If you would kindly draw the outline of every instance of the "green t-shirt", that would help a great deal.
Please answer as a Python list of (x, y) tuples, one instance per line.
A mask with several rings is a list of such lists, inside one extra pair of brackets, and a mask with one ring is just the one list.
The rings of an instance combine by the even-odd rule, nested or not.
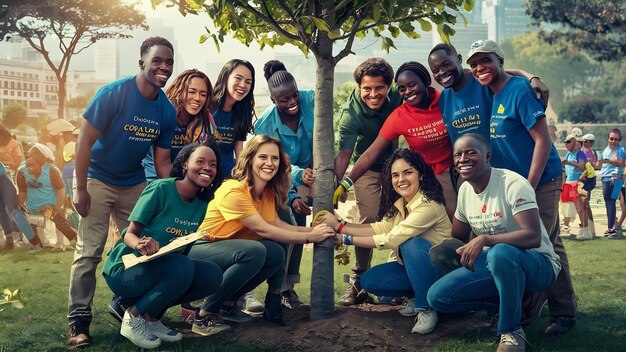
[[(196, 197), (191, 202), (187, 202), (182, 199), (177, 190), (174, 177), (154, 181), (147, 186), (138, 200), (129, 217), (129, 221), (134, 221), (144, 225), (141, 236), (151, 237), (159, 243), (161, 247), (166, 245), (177, 237), (187, 235), (195, 232), (204, 217), (208, 203)], [(122, 240), (128, 229), (124, 229), (119, 240), (109, 253), (108, 259), (103, 268), (103, 275), (114, 276), (124, 270), (122, 256), (131, 253), (138, 256), (142, 254), (128, 247)]]
[[(390, 91), (387, 100), (379, 110), (371, 110), (361, 99), (358, 87), (352, 92), (346, 105), (342, 111), (339, 123), (339, 150), (353, 149), (353, 163), (359, 158), (376, 139), (382, 126), (391, 112), (403, 103), (398, 93), (395, 84)], [(381, 170), (385, 161), (393, 152), (397, 147), (397, 140), (395, 140), (375, 161), (370, 170), (378, 172)]]

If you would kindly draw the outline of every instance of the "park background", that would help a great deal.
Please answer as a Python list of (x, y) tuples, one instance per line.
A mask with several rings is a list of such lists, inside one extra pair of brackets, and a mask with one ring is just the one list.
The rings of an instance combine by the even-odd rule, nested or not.
[[(64, 111), (59, 113), (58, 80), (40, 54), (21, 38), (14, 35), (0, 43), (0, 104), (2, 123), (11, 127), (22, 141), (32, 143), (41, 129), (50, 121), (59, 117), (72, 121), (78, 119), (98, 88), (115, 79), (136, 73), (140, 42), (149, 36), (160, 35), (171, 40), (175, 48), (175, 67), (171, 80), (183, 70), (194, 67), (204, 71), (214, 80), (223, 63), (235, 57), (250, 60), (256, 68), (256, 110), (258, 116), (270, 103), (262, 71), (263, 64), (269, 59), (280, 59), (295, 76), (300, 88), (314, 88), (316, 80), (313, 54), (306, 58), (299, 49), (288, 45), (263, 49), (253, 42), (249, 47), (227, 37), (218, 52), (210, 40), (200, 45), (200, 37), (206, 34), (205, 26), (215, 32), (208, 17), (204, 14), (181, 16), (176, 7), (156, 6), (145, 0), (137, 4), (137, 14), (145, 14), (149, 31), (133, 30), (123, 32), (133, 38), (100, 40), (72, 58), (68, 70)], [(623, 126), (626, 110), (624, 96), (626, 85), (626, 68), (623, 61), (624, 31), (624, 2), (593, 0), (564, 2), (574, 8), (582, 2), (590, 6), (601, 4), (604, 10), (593, 14), (610, 28), (611, 40), (617, 45), (583, 45), (589, 40), (581, 40), (578, 45), (565, 42), (546, 42), (526, 12), (525, 6), (536, 6), (538, 1), (510, 0), (487, 0), (476, 2), (472, 11), (461, 11), (468, 22), (458, 21), (451, 41), (464, 57), (473, 41), (486, 38), (498, 41), (505, 52), (505, 67), (520, 68), (539, 76), (550, 88), (549, 123), (555, 127), (553, 138), (558, 148), (563, 152), (563, 139), (574, 126), (597, 136), (596, 150), (604, 149), (608, 129)], [(530, 329), (530, 341), (538, 341), (537, 350), (622, 350), (626, 343), (623, 265), (624, 242), (599, 241), (580, 242), (566, 241), (580, 309), (578, 329), (560, 340), (543, 340), (541, 333), (547, 322), (547, 315)], [(18, 251), (0, 255), (0, 288), (20, 289), (24, 309), (18, 310), (6, 305), (0, 306), (0, 350), (56, 350), (64, 347), (66, 297), (71, 253), (42, 252), (34, 255)], [(370, 33), (355, 42), (350, 55), (343, 59), (335, 69), (333, 109), (336, 114), (353, 86), (352, 71), (365, 58), (376, 56), (385, 57), (395, 69), (403, 62), (413, 60), (424, 63), (430, 48), (442, 40), (436, 30), (424, 31), (416, 24), (418, 38), (389, 30), (378, 36)], [(493, 350), (495, 338), (481, 329), (454, 330), (444, 321), (440, 330), (454, 333), (422, 338), (408, 335), (392, 336), (420, 349), (460, 350)], [(355, 347), (368, 345), (370, 350), (393, 350), (395, 341), (373, 341), (359, 336), (358, 330), (342, 336), (336, 330), (347, 329), (345, 321), (328, 323), (313, 339), (300, 342), (312, 349), (339, 350), (353, 343)], [(93, 350), (130, 350), (132, 345), (117, 335), (117, 329), (104, 313), (111, 293), (101, 281), (95, 302), (96, 320), (93, 333), (97, 338)], [(207, 344), (216, 350), (236, 350), (261, 347), (272, 350), (267, 344), (251, 342), (236, 334), (221, 340), (191, 340), (172, 346), (172, 350), (204, 349)], [(297, 289), (308, 303), (312, 251), (307, 251), (302, 265), (303, 281)], [(297, 315), (292, 318), (299, 323), (282, 331), (284, 336), (301, 337), (297, 330), (312, 328), (308, 320)], [(386, 323), (405, 323), (398, 330), (408, 331), (412, 323), (395, 315), (380, 318)], [(348, 268), (335, 266), (335, 293), (343, 292), (341, 275)], [(59, 40), (47, 37), (52, 62), (57, 62), (63, 57), (54, 51)], [(597, 191), (592, 203), (596, 214), (603, 216), (603, 205)], [(563, 28), (561, 24), (546, 24), (543, 28), (549, 31)], [(382, 327), (374, 324), (365, 326), (369, 335)], [(17, 2), (1, 1), (0, 14), (5, 14), (6, 6)], [(258, 323), (254, 328), (268, 335), (273, 334)], [(379, 262), (386, 260), (386, 253), (379, 253), (375, 259)], [(321, 342), (335, 339), (336, 349)], [(603, 221), (597, 221), (598, 232), (603, 233)], [(382, 48), (389, 47), (387, 39), (393, 40), (393, 47), (388, 51)], [(48, 0), (40, 3), (51, 4), (67, 2)], [(580, 22), (585, 20), (584, 11), (579, 11)], [(356, 318), (367, 322), (367, 314)], [(1, 17), (0, 27), (9, 19)], [(543, 1), (554, 6), (557, 1)], [(263, 287), (257, 294), (263, 296)]]

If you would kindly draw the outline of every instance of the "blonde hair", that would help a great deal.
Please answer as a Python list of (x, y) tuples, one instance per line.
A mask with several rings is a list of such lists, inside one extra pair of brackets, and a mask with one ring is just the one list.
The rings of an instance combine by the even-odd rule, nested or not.
[(237, 159), (236, 164), (231, 173), (232, 178), (240, 181), (247, 180), (248, 186), (253, 186), (252, 160), (262, 145), (269, 143), (275, 144), (279, 150), (279, 165), (277, 173), (268, 183), (266, 187), (275, 197), (276, 204), (282, 208), (286, 207), (288, 193), (291, 187), (290, 172), (291, 174), (291, 167), (289, 159), (283, 148), (282, 143), (278, 139), (265, 135), (256, 135), (246, 143), (241, 153)]

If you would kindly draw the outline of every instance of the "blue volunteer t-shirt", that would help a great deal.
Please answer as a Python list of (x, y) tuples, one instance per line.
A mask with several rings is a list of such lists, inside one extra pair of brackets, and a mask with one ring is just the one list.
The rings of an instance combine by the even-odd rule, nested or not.
[[(175, 128), (173, 139), (172, 138), (170, 153), (172, 163), (178, 154), (186, 144), (185, 143), (186, 131), (186, 127), (179, 125), (181, 124), (176, 123)], [(147, 182), (152, 182), (158, 178), (154, 164), (153, 149), (154, 148), (150, 148), (148, 153), (142, 162), (145, 172)]]
[[(583, 170), (579, 169), (569, 164), (565, 165), (566, 181), (569, 182), (578, 180), (582, 174)], [(575, 152), (568, 152), (565, 157), (565, 160), (570, 161), (577, 163), (581, 162), (586, 163), (587, 159), (584, 153), (580, 150)]]
[(84, 113), (84, 118), (101, 134), (92, 147), (88, 177), (97, 179), (108, 184), (119, 186), (132, 186), (145, 181), (145, 174), (141, 162), (153, 145), (166, 149), (170, 149), (176, 121), (176, 114), (174, 108), (163, 91), (159, 90), (156, 100), (148, 100), (141, 95), (134, 76), (121, 79), (108, 84), (98, 91)]
[(439, 103), (440, 110), (442, 111), (444, 123), (448, 132), (452, 145), (462, 135), (466, 133), (474, 133), (479, 134), (489, 140), (490, 136), (489, 129), (489, 124), (492, 107), (492, 92), (488, 87), (484, 87), (470, 75), (469, 79), (461, 90), (456, 92), (451, 88), (446, 88), (442, 91)]
[[(527, 178), (529, 174), (535, 143), (529, 132), (538, 120), (545, 117), (544, 107), (541, 100), (537, 98), (528, 81), (524, 78), (512, 76), (499, 93), (494, 95), (490, 125), (491, 147), (491, 165), (495, 167), (509, 169)], [(552, 144), (545, 168), (537, 185), (541, 185), (551, 181), (560, 175), (562, 171), (560, 157)]]
[(234, 146), (235, 141), (238, 140), (232, 121), (232, 112), (225, 112), (220, 107), (213, 115), (219, 136), (216, 140), (220, 154), (220, 161), (222, 169), (226, 178), (230, 177), (231, 171), (235, 165)]

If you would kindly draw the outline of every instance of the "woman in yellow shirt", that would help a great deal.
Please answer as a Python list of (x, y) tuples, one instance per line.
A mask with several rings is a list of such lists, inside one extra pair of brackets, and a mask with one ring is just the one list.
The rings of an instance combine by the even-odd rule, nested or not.
[(340, 222), (331, 214), (326, 214), (323, 220), (341, 234), (339, 238), (344, 244), (368, 248), (391, 249), (391, 257), (397, 260), (375, 266), (364, 273), (361, 279), (361, 284), (366, 291), (380, 296), (403, 297), (411, 297), (400, 313), (405, 316), (417, 315), (412, 333), (429, 334), (435, 327), (437, 320), (437, 313), (429, 307), (426, 296), (429, 288), (442, 274), (433, 267), (429, 253), (430, 248), (451, 236), (451, 224), (446, 212), (442, 186), (437, 180), (433, 171), (419, 154), (409, 149), (397, 149), (386, 162), (381, 173), (381, 197), (378, 217), (380, 221), (369, 224), (349, 224), (344, 221)]
[(211, 335), (214, 322), (221, 319), (237, 322), (249, 321), (251, 317), (240, 311), (235, 304), (239, 297), (252, 290), (264, 281), (268, 281), (268, 292), (265, 299), (265, 311), (263, 316), (267, 321), (285, 326), (280, 303), (280, 290), (285, 274), (283, 263), (285, 259), (285, 246), (280, 243), (300, 243), (319, 242), (335, 234), (333, 229), (324, 223), (313, 228), (292, 226), (279, 219), (276, 212), (276, 205), (286, 204), (287, 194), (290, 188), (290, 165), (280, 140), (264, 135), (257, 135), (246, 143), (232, 171), (232, 179), (225, 181), (216, 192), (213, 200), (209, 203), (204, 220), (198, 230), (206, 230), (210, 233), (204, 241), (198, 241), (192, 248), (188, 256), (197, 260), (209, 260), (221, 266), (224, 273), (222, 284), (217, 292), (207, 297), (196, 317), (191, 331), (203, 335)]

